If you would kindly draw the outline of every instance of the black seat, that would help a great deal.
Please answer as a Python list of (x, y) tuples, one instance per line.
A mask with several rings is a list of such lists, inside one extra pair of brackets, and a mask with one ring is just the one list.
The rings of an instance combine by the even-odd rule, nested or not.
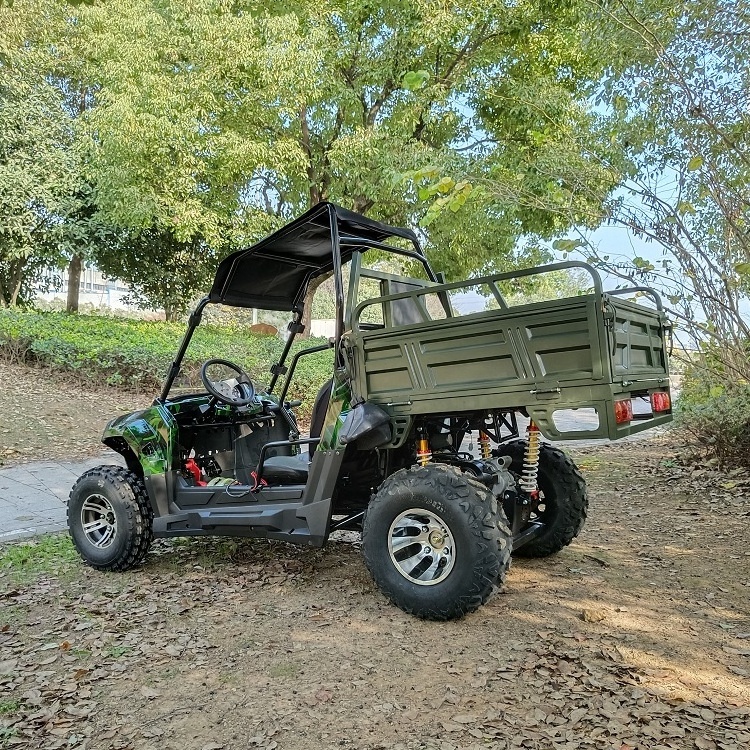
[(294, 456), (276, 456), (267, 458), (264, 463), (263, 467), (262, 478), (269, 484), (302, 484), (306, 482), (308, 475), (309, 460), (307, 451)]
[[(313, 443), (309, 451), (305, 451), (295, 456), (275, 456), (267, 458), (264, 462), (262, 476), (269, 484), (301, 484), (307, 481), (309, 464), (315, 449)], [(333, 380), (331, 379), (322, 386), (317, 395), (312, 410), (310, 433), (310, 438), (319, 438), (321, 433), (332, 389)]]

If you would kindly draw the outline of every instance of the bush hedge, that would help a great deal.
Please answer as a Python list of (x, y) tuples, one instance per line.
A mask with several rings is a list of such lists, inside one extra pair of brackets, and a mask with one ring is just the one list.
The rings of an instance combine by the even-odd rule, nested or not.
[[(71, 376), (83, 383), (157, 392), (160, 388), (186, 329), (184, 324), (107, 317), (98, 315), (73, 315), (57, 312), (34, 312), (14, 310), (0, 310), (0, 356), (9, 361), (40, 365)], [(284, 344), (277, 336), (252, 334), (243, 326), (202, 325), (197, 328), (182, 365), (178, 386), (199, 386), (199, 366), (207, 359), (217, 357), (236, 362), (259, 384), (265, 388), (270, 378), (269, 366), (278, 359)], [(305, 416), (318, 389), (332, 374), (332, 352), (309, 355), (301, 359), (289, 394), (291, 398), (300, 398), (307, 408), (300, 415)], [(310, 339), (294, 344), (293, 352), (323, 343), (324, 339)]]
[(690, 432), (706, 454), (716, 459), (724, 469), (740, 468), (750, 469), (750, 384), (724, 371), (709, 349), (698, 356), (685, 370), (682, 381), (682, 388), (678, 405), (678, 423)]

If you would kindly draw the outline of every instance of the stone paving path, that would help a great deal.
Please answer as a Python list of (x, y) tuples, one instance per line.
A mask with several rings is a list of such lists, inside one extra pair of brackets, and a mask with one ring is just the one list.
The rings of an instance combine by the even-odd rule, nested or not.
[(83, 472), (100, 464), (125, 464), (120, 456), (111, 451), (101, 456), (94, 457), (81, 462), (63, 462), (49, 461), (28, 463), (5, 469), (0, 469), (0, 543), (31, 536), (59, 531), (67, 529), (66, 516), (66, 502), (72, 485)]

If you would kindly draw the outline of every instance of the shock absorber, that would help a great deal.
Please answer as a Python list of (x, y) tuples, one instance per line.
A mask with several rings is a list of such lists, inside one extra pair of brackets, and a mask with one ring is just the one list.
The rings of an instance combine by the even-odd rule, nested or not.
[(522, 475), (519, 483), (522, 489), (529, 494), (533, 495), (538, 492), (538, 486), (537, 482), (539, 466), (540, 448), (540, 431), (532, 419), (527, 430), (527, 444), (524, 456)]
[(486, 460), (491, 457), (491, 448), (490, 439), (488, 434), (481, 429), (479, 432), (479, 441), (480, 455), (481, 459)]
[(432, 458), (432, 454), (429, 441), (422, 431), (420, 430), (419, 436), (417, 440), (417, 448), (416, 452), (417, 462), (420, 466), (425, 466)]

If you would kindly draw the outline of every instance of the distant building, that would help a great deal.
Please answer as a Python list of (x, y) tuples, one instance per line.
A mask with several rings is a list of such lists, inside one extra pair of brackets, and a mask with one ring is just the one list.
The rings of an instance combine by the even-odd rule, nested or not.
[[(136, 309), (135, 306), (126, 304), (124, 298), (130, 290), (121, 280), (106, 278), (95, 266), (85, 266), (81, 272), (79, 305), (91, 304), (95, 307), (109, 307), (115, 309)], [(61, 275), (51, 271), (48, 277), (58, 280), (48, 291), (37, 293), (37, 298), (50, 302), (59, 299), (65, 302), (67, 298), (68, 288), (68, 281), (66, 273)]]

